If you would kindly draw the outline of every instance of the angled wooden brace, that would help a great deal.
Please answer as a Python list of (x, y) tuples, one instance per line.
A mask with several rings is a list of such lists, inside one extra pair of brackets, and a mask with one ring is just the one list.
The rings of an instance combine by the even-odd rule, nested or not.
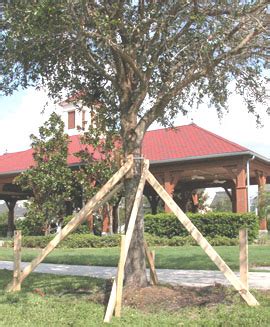
[(172, 211), (178, 219), (184, 226), (191, 235), (197, 242), (209, 257), (216, 265), (235, 289), (239, 292), (242, 297), (247, 303), (248, 305), (253, 306), (259, 305), (255, 297), (251, 294), (243, 283), (239, 280), (235, 274), (224, 261), (209, 243), (185, 214), (171, 197), (148, 170), (146, 174), (146, 178), (149, 183), (154, 189), (157, 193)]
[[(90, 214), (104, 203), (108, 201), (114, 194), (118, 192), (123, 185), (123, 183), (117, 184), (131, 168), (133, 165), (133, 157), (129, 157), (128, 161), (115, 173), (112, 177), (97, 193), (94, 197), (87, 202), (87, 203), (74, 217), (48, 244), (41, 252), (29, 265), (25, 267), (20, 276), (19, 282), (22, 283), (25, 278), (43, 261), (48, 254), (52, 252), (59, 243), (63, 240), (83, 222), (89, 214)], [(6, 291), (14, 291), (17, 286), (10, 283), (7, 287)]]

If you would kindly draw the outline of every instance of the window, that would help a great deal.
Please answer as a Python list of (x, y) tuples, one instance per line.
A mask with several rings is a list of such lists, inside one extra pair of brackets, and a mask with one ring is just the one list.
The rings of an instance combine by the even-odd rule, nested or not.
[(75, 127), (75, 111), (72, 111), (68, 112), (68, 129), (74, 129)]

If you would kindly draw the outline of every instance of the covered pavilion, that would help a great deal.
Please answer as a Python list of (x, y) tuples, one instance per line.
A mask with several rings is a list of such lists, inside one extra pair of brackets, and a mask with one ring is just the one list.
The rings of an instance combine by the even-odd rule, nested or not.
[[(242, 146), (227, 140), (192, 123), (193, 124), (170, 128), (164, 128), (147, 132), (144, 138), (142, 150), (144, 157), (150, 160), (150, 170), (163, 185), (168, 193), (172, 196), (177, 195), (177, 200), (181, 208), (186, 212), (188, 200), (192, 199), (195, 209), (197, 201), (196, 189), (220, 187), (224, 188), (232, 203), (232, 211), (242, 213), (249, 211), (248, 191), (250, 185), (258, 185), (259, 196), (263, 194), (265, 184), (270, 183), (270, 160)], [(31, 195), (21, 191), (19, 187), (13, 183), (14, 178), (21, 173), (34, 165), (31, 149), (24, 151), (0, 155), (0, 199), (5, 201), (9, 210), (9, 227), (12, 231), (14, 227), (14, 208), (17, 201), (26, 199)], [(77, 167), (80, 163), (74, 153), (82, 150), (83, 146), (80, 142), (80, 135), (70, 136), (68, 163), (69, 167)], [(150, 187), (146, 185), (144, 192), (149, 201), (153, 213), (156, 212), (159, 199), (157, 195)], [(267, 230), (266, 220), (262, 220), (260, 230)], [(165, 205), (165, 211), (170, 211)]]

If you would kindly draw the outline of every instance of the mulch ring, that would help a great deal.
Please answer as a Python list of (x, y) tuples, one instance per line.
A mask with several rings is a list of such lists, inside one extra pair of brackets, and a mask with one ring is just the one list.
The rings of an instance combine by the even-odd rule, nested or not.
[[(144, 312), (153, 313), (162, 310), (173, 312), (185, 307), (212, 306), (222, 303), (231, 304), (233, 301), (233, 297), (231, 291), (227, 288), (219, 284), (215, 284), (214, 286), (202, 287), (193, 287), (165, 285), (151, 286), (139, 289), (125, 288), (123, 294), (123, 305), (137, 309)], [(109, 289), (106, 290), (106, 295), (101, 293), (90, 296), (89, 300), (101, 303), (103, 303), (106, 307), (110, 293)]]

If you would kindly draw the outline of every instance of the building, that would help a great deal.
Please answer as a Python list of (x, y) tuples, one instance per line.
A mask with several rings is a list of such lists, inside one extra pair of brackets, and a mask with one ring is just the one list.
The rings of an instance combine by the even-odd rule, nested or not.
[[(248, 149), (208, 131), (192, 123), (192, 124), (173, 128), (165, 128), (146, 132), (143, 142), (142, 152), (145, 157), (150, 160), (150, 170), (163, 185), (168, 193), (175, 198), (181, 208), (185, 211), (188, 201), (192, 199), (196, 209), (196, 190), (204, 188), (221, 187), (225, 190), (231, 201), (233, 212), (249, 212), (248, 190), (250, 185), (258, 185), (260, 194), (263, 190), (266, 183), (270, 183), (270, 160)], [(7, 154), (0, 156), (0, 199), (5, 200), (9, 208), (10, 218), (14, 213), (14, 207), (17, 200), (25, 199), (28, 195), (21, 191), (13, 182), (13, 178), (33, 165), (32, 149), (24, 151)], [(62, 109), (62, 117), (66, 124), (66, 130), (70, 136), (68, 163), (71, 166), (78, 166), (80, 163), (73, 153), (79, 151), (82, 147), (77, 129), (78, 125), (82, 129), (87, 128), (94, 120), (94, 113), (84, 108), (76, 108), (69, 103), (65, 102), (60, 104)], [(147, 184), (144, 193), (149, 201), (153, 213), (156, 212), (159, 199), (157, 195)], [(266, 230), (266, 220), (261, 222), (260, 229)], [(165, 206), (165, 212), (170, 210)]]

